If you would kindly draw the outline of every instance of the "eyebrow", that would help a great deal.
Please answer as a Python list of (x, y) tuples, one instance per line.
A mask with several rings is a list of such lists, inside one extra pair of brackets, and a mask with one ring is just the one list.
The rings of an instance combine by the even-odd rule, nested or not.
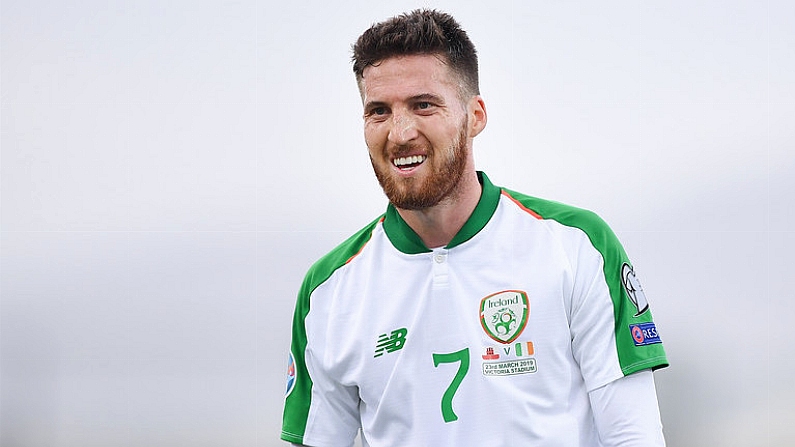
[(416, 95), (409, 98), (409, 102), (426, 101), (430, 101), (435, 102), (440, 104), (444, 104), (444, 99), (440, 96), (434, 94), (428, 93), (424, 93), (422, 94)]

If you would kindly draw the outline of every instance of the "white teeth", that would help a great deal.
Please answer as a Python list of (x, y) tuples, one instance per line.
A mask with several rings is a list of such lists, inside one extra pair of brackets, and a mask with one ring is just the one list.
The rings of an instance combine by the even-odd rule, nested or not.
[(397, 158), (392, 162), (397, 167), (405, 166), (406, 165), (415, 164), (423, 162), (426, 158), (426, 156), (420, 155), (411, 156), (398, 158)]

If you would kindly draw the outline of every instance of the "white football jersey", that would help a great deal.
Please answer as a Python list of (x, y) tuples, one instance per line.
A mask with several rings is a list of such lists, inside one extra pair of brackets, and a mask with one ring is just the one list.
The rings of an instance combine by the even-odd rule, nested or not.
[(633, 372), (667, 366), (667, 360), (645, 296), (625, 252), (609, 227), (591, 212), (497, 188), (480, 172), (483, 191), (475, 211), (454, 239), (444, 248), (429, 250), (390, 204), (386, 213), (316, 263), (308, 273), (299, 294), (294, 317), (282, 440), (310, 446), (350, 446), (360, 428), (365, 446), (600, 446), (587, 393)]

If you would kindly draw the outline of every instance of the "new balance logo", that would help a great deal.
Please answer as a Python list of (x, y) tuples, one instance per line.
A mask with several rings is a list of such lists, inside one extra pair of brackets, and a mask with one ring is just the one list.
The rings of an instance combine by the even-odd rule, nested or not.
[(391, 332), (390, 334), (382, 334), (378, 337), (374, 358), (378, 357), (386, 353), (391, 353), (403, 348), (406, 340), (407, 330), (406, 328), (401, 328)]

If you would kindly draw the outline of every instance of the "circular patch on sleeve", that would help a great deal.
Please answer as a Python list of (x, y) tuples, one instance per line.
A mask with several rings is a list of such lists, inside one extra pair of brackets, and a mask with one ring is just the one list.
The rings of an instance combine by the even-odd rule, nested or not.
[(646, 296), (632, 266), (625, 262), (622, 266), (621, 276), (622, 284), (629, 298), (638, 311), (634, 316), (637, 317), (644, 313), (648, 310), (649, 306)]
[(290, 395), (295, 386), (296, 378), (296, 370), (294, 360), (291, 352), (288, 359), (287, 374), (286, 392), (285, 397)]

